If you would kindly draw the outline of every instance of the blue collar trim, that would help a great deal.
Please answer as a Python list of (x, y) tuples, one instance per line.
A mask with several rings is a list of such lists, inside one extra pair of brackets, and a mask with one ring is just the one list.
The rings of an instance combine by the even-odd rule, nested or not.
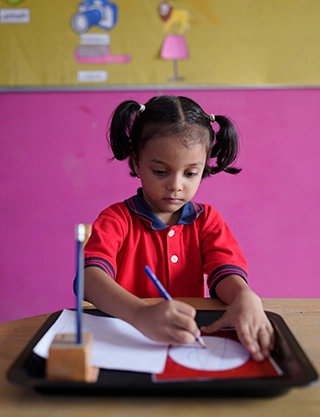
[[(136, 195), (124, 201), (128, 208), (133, 212), (139, 216), (142, 221), (150, 227), (155, 230), (160, 230), (170, 227), (162, 222), (154, 212), (150, 208), (146, 203), (143, 198), (143, 193), (142, 188), (139, 188)], [(182, 208), (182, 212), (177, 224), (190, 224), (195, 221), (200, 214), (204, 211), (203, 206), (200, 204), (189, 201)]]

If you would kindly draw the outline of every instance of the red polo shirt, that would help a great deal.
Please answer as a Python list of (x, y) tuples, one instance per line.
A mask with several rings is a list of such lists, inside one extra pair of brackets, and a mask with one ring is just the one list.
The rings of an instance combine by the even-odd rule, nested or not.
[(142, 198), (142, 189), (138, 189), (138, 194), (123, 202), (115, 204), (101, 212), (98, 218), (93, 224), (91, 236), (85, 248), (85, 267), (97, 267), (102, 269), (118, 283), (130, 292), (141, 298), (154, 297), (159, 297), (159, 293), (152, 282), (146, 275), (143, 269), (147, 264), (152, 269), (172, 297), (204, 297), (204, 274), (208, 274), (208, 285), (211, 297), (215, 297), (215, 285), (230, 274), (236, 274), (246, 280), (247, 274), (247, 265), (240, 248), (230, 230), (218, 212), (210, 205), (189, 202), (183, 207), (180, 219), (176, 225), (167, 226), (155, 215)]

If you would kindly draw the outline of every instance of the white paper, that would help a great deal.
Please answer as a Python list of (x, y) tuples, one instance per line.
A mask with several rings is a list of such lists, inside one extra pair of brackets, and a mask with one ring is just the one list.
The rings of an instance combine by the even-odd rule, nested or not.
[(250, 356), (249, 352), (241, 343), (225, 338), (210, 336), (202, 336), (206, 346), (206, 349), (200, 349), (196, 347), (180, 346), (172, 346), (169, 350), (169, 355), (174, 361), (183, 366), (188, 368), (207, 371), (219, 371), (232, 369), (241, 366), (249, 360)]
[[(82, 313), (82, 332), (92, 333), (93, 337), (92, 365), (100, 368), (152, 373), (162, 373), (166, 362), (168, 345), (153, 341), (145, 336), (131, 325), (119, 319), (91, 315)], [(76, 312), (68, 310), (64, 310), (57, 320), (35, 346), (33, 350), (39, 357), (47, 358), (50, 346), (56, 334), (65, 333), (75, 333), (76, 325)]]

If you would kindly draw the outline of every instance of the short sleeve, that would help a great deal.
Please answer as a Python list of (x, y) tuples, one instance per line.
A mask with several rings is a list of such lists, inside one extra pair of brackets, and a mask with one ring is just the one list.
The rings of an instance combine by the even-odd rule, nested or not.
[(232, 275), (240, 275), (247, 283), (247, 263), (241, 250), (239, 245), (227, 224), (219, 213), (215, 209), (210, 206), (205, 206), (205, 210), (204, 223), (201, 228), (200, 237), (204, 271), (208, 277), (207, 281), (210, 295), (212, 298), (216, 297), (215, 289), (217, 284), (226, 277)]
[(101, 269), (114, 279), (117, 274), (117, 265), (116, 260), (125, 238), (128, 232), (127, 220), (128, 218), (127, 207), (123, 204), (119, 203), (108, 208), (102, 211), (94, 223), (93, 223), (91, 235), (84, 249), (84, 266), (85, 268), (93, 266)]

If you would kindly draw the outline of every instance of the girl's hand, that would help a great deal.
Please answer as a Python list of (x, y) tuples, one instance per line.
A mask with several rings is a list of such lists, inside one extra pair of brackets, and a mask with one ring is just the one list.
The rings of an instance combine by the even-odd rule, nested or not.
[(249, 289), (242, 291), (237, 295), (232, 303), (220, 319), (207, 326), (201, 327), (201, 331), (208, 333), (213, 333), (225, 327), (234, 327), (240, 341), (249, 351), (253, 359), (257, 361), (261, 361), (270, 356), (270, 353), (273, 348), (274, 340), (274, 330), (263, 309), (260, 298), (252, 291)]
[(170, 301), (163, 301), (154, 305), (145, 305), (140, 307), (137, 312), (133, 321), (133, 325), (145, 335), (150, 338), (157, 341), (167, 343), (174, 344), (193, 343), (200, 334), (200, 331), (194, 319), (197, 311), (191, 306), (178, 300), (172, 300)]

